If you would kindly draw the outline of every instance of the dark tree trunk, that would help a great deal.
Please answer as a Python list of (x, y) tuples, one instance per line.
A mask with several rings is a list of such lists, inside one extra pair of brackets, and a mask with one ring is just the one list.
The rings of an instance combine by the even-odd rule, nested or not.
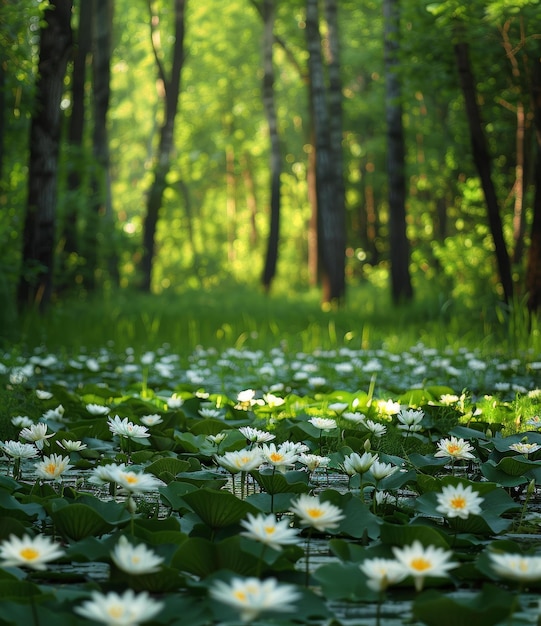
[(503, 234), (503, 230), (497, 197), (491, 174), (491, 159), (483, 131), (480, 113), (477, 103), (475, 85), (469, 57), (469, 47), (467, 43), (456, 43), (454, 48), (461, 86), (465, 101), (466, 111), (470, 131), (473, 159), (481, 181), (487, 207), (488, 220), (494, 242), (497, 264), (505, 302), (511, 302), (513, 294), (513, 289), (510, 260)]
[(527, 307), (531, 314), (536, 313), (541, 309), (541, 62), (538, 57), (532, 69), (532, 95), (536, 141), (536, 149), (534, 171), (534, 182), (535, 186), (533, 210), (533, 219), (530, 234), (530, 241), (526, 278), (526, 288), (528, 295)]
[(175, 25), (173, 54), (171, 75), (167, 77), (155, 44), (155, 20), (151, 10), (151, 33), (154, 53), (160, 79), (163, 85), (165, 96), (165, 110), (164, 121), (160, 131), (160, 137), (154, 172), (154, 180), (149, 191), (147, 203), (147, 210), (143, 230), (143, 250), (141, 262), (142, 281), (141, 286), (142, 290), (151, 291), (152, 268), (155, 254), (155, 232), (166, 186), (166, 178), (169, 172), (171, 164), (171, 155), (174, 144), (174, 128), (180, 90), (182, 69), (185, 58), (184, 54), (185, 12), (186, 0), (175, 0), (174, 7)]
[(386, 87), (385, 105), (387, 126), (387, 163), (389, 194), (389, 215), (391, 278), (391, 291), (394, 304), (412, 299), (413, 293), (409, 268), (410, 247), (406, 232), (406, 205), (405, 156), (405, 146), (402, 113), (401, 90), (400, 79), (397, 73), (398, 63), (400, 23), (399, 0), (383, 0), (384, 22), (385, 81)]
[(18, 301), (20, 308), (37, 304), (42, 311), (50, 301), (53, 288), (53, 271), (55, 242), (57, 178), (60, 131), (60, 107), (67, 64), (72, 48), (71, 14), (72, 0), (54, 0), (45, 12), (44, 18), (45, 22), (41, 35), (35, 109), (31, 124), (30, 137), (29, 187), (23, 237), (22, 264), (18, 288)]
[(306, 9), (306, 34), (309, 57), (310, 91), (310, 98), (314, 122), (315, 142), (318, 231), (318, 248), (321, 261), (322, 301), (329, 303), (341, 303), (345, 296), (345, 223), (344, 206), (336, 202), (336, 186), (335, 173), (332, 162), (331, 144), (329, 130), (329, 117), (327, 106), (319, 24), (318, 0), (307, 0)]
[(67, 139), (69, 155), (67, 180), (68, 198), (64, 219), (62, 239), (63, 241), (64, 271), (63, 281), (69, 281), (72, 265), (69, 256), (80, 253), (78, 233), (78, 221), (81, 210), (82, 161), (84, 150), (83, 145), (87, 75), (87, 69), (91, 49), (93, 10), (94, 2), (90, 1), (80, 3), (80, 10), (77, 43), (74, 49), (72, 79), (72, 105), (67, 134)]
[[(118, 266), (114, 234), (115, 230), (111, 198), (109, 145), (107, 127), (107, 118), (110, 96), (110, 69), (112, 42), (113, 0), (94, 0), (93, 31), (93, 102), (94, 122), (92, 140), (92, 145), (95, 168), (91, 181), (93, 204), (89, 213), (85, 254), (87, 266), (85, 287), (90, 290), (95, 289), (96, 272), (99, 265), (98, 250), (103, 249), (109, 272), (114, 283), (119, 284)], [(103, 246), (98, 246), (98, 235), (101, 231), (104, 242)]]
[(274, 79), (273, 56), (275, 5), (275, 0), (263, 0), (262, 9), (262, 14), (264, 26), (263, 37), (263, 102), (268, 124), (271, 149), (270, 156), (270, 223), (265, 262), (262, 280), (264, 288), (268, 292), (276, 273), (280, 230), (280, 215), (281, 193), (280, 183), (281, 169), (281, 155), (274, 95)]

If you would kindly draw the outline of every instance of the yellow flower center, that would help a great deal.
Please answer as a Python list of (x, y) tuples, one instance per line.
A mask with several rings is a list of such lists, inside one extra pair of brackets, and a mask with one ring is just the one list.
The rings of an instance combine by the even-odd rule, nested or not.
[(131, 560), (133, 564), (138, 564), (141, 560), (139, 556), (137, 556), (133, 555)]
[(57, 468), (56, 464), (51, 462), (52, 463), (50, 463), (44, 467), (45, 472), (49, 474), (53, 474), (56, 472)]
[(265, 526), (264, 529), (265, 533), (269, 535), (273, 534), (275, 532), (276, 528), (273, 526)]
[(117, 604), (109, 607), (107, 612), (112, 618), (117, 619), (123, 616), (124, 612), (124, 608), (121, 604)]
[(240, 590), (237, 590), (233, 592), (233, 597), (242, 602), (246, 602), (247, 598), (247, 597), (244, 591)]
[(460, 446), (456, 444), (452, 443), (450, 443), (449, 445), (448, 443), (447, 449), (450, 454), (454, 454), (460, 451)]
[(466, 499), (462, 496), (456, 496), (452, 498), (451, 497), (450, 504), (454, 509), (464, 509), (466, 506)]
[(283, 455), (277, 452), (273, 452), (275, 453), (271, 453), (269, 457), (271, 461), (276, 462), (281, 462), (279, 461), (283, 460)]
[(323, 512), (321, 508), (308, 508), (306, 511), (309, 517), (314, 518), (318, 518), (322, 516)]
[(138, 478), (136, 475), (132, 474), (128, 474), (126, 475), (125, 476), (126, 482), (130, 484), (135, 484), (138, 482)]
[(32, 561), (38, 558), (40, 554), (38, 550), (32, 547), (26, 547), (22, 549), (21, 550), (19, 554), (24, 560), (28, 561)]
[(430, 569), (431, 565), (430, 561), (423, 557), (418, 557), (411, 560), (410, 564), (412, 568), (417, 571), (422, 572)]

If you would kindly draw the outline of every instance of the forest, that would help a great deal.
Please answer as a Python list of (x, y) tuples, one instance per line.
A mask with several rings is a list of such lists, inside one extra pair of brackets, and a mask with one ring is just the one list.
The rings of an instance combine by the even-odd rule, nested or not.
[(347, 287), (369, 282), (387, 288), (396, 304), (414, 299), (422, 285), (466, 304), (482, 300), (519, 304), (535, 314), (541, 303), (541, 21), (536, 0), (450, 0), (427, 2), (324, 0), (145, 1), (5, 1), (0, 8), (0, 111), (0, 220), (3, 316), (6, 321), (29, 307), (43, 310), (65, 298), (129, 288), (155, 294), (242, 284), (266, 292), (297, 292), (317, 286), (324, 306), (338, 306), (347, 299)]

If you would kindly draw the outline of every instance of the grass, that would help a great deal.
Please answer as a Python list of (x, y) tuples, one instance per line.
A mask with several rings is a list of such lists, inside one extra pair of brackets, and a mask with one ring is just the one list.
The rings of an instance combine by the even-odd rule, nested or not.
[(322, 311), (317, 290), (300, 293), (265, 295), (246, 286), (227, 286), (211, 291), (187, 290), (174, 294), (150, 295), (126, 291), (56, 303), (43, 317), (31, 312), (18, 320), (4, 336), (3, 343), (7, 348), (30, 352), (39, 345), (50, 351), (70, 354), (81, 349), (94, 350), (107, 345), (120, 351), (130, 346), (137, 352), (154, 349), (163, 345), (180, 354), (190, 353), (198, 345), (217, 348), (234, 347), (267, 350), (278, 345), (286, 346), (291, 350), (312, 351), (319, 348), (327, 349), (346, 345), (355, 349), (371, 349), (383, 347), (397, 353), (419, 343), (439, 349), (464, 347), (494, 353), (519, 354), (529, 350), (541, 352), (541, 335), (538, 323), (529, 332), (527, 319), (519, 305), (508, 312), (496, 302), (481, 303), (473, 311), (433, 293), (428, 285), (420, 289), (415, 302), (398, 307), (392, 305), (387, 290), (367, 283), (349, 289), (347, 304), (339, 310)]

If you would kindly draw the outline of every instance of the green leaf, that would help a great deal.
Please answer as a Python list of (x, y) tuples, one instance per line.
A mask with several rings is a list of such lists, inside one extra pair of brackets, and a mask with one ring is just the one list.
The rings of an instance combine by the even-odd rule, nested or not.
[(173, 477), (180, 473), (189, 470), (189, 463), (184, 460), (180, 460), (174, 457), (165, 457), (155, 461), (145, 468), (145, 471), (150, 473), (159, 478), (163, 473), (167, 472), (173, 476)]
[(350, 563), (329, 563), (329, 564), (321, 566), (314, 572), (313, 576), (321, 586), (324, 596), (328, 599), (334, 600), (363, 601), (373, 600), (377, 597), (376, 594), (368, 589), (365, 583), (365, 578), (359, 568), (358, 564)]
[(514, 599), (513, 595), (502, 588), (487, 584), (483, 587), (481, 592), (477, 594), (468, 594), (462, 597), (458, 595), (445, 595), (433, 590), (427, 591), (417, 596), (412, 607), (414, 618), (421, 621), (428, 626), (470, 626), (474, 624), (478, 626), (492, 626), (505, 621), (505, 616), (509, 615)]
[(432, 545), (438, 547), (449, 548), (449, 542), (446, 536), (434, 528), (429, 526), (419, 524), (401, 525), (396, 525), (385, 522), (381, 525), (380, 534), (380, 538), (382, 543), (398, 546), (403, 546), (408, 545), (418, 540), (425, 546)]
[(252, 505), (239, 499), (229, 492), (204, 488), (197, 491), (186, 494), (183, 499), (187, 504), (201, 519), (206, 524), (214, 530), (238, 523), (245, 518), (248, 512), (256, 514), (259, 511)]
[(287, 472), (283, 474), (279, 472), (267, 471), (254, 471), (250, 472), (263, 490), (270, 494), (287, 493), (307, 493), (310, 489), (308, 485), (308, 476), (307, 472)]
[(73, 503), (57, 510), (51, 511), (51, 517), (59, 533), (64, 537), (77, 541), (90, 536), (100, 536), (110, 531), (114, 527), (106, 522), (100, 514), (88, 505), (77, 503)]

